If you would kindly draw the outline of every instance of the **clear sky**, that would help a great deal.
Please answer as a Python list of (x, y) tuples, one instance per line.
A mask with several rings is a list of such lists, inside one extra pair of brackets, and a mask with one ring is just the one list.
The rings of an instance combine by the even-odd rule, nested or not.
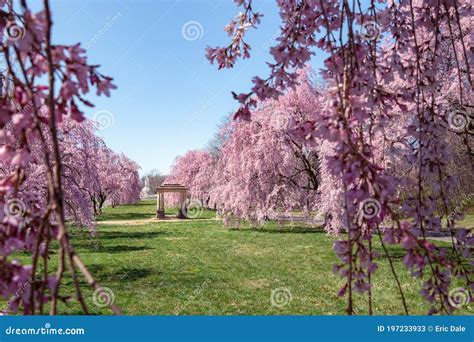
[[(148, 0), (58, 0), (51, 3), (54, 18), (53, 38), (56, 43), (80, 43), (88, 48), (89, 63), (100, 64), (102, 73), (112, 76), (117, 87), (110, 98), (91, 96), (97, 107), (85, 113), (91, 118), (111, 113), (113, 121), (99, 132), (111, 148), (118, 152), (123, 152), (142, 166), (142, 173), (155, 168), (166, 174), (174, 158), (190, 149), (202, 148), (212, 136), (222, 117), (235, 110), (237, 105), (230, 94), (232, 90), (239, 92), (250, 90), (253, 75), (267, 76), (268, 72), (265, 62), (270, 59), (269, 48), (277, 35), (280, 21), (275, 1), (258, 1), (256, 9), (264, 13), (261, 27), (249, 33), (248, 40), (252, 46), (252, 58), (238, 63), (234, 69), (217, 71), (204, 56), (206, 46), (225, 45), (229, 40), (223, 28), (238, 11), (232, 0), (206, 0), (170, 1)], [(190, 26), (188, 34), (182, 32), (186, 23)]]

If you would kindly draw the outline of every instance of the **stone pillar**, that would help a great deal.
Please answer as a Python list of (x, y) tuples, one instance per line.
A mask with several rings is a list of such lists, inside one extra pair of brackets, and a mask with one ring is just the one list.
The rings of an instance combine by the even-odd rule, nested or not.
[(157, 218), (162, 219), (166, 218), (165, 217), (164, 204), (164, 193), (160, 191), (158, 191), (157, 196)]
[(180, 191), (180, 205), (178, 213), (177, 218), (181, 219), (185, 219), (187, 218), (186, 211), (185, 203), (186, 199), (186, 192), (184, 191)]

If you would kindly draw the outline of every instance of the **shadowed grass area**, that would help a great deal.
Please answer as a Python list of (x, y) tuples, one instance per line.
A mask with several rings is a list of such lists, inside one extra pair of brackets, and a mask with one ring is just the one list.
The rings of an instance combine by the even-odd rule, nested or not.
[(127, 205), (121, 206), (114, 208), (106, 207), (101, 215), (96, 218), (98, 222), (110, 220), (132, 220), (147, 219), (155, 217), (156, 213), (155, 205), (153, 205), (153, 201), (146, 201), (133, 205)]
[[(156, 201), (152, 200), (146, 200), (137, 204), (129, 205), (124, 205), (114, 208), (108, 207), (104, 208), (103, 213), (97, 217), (97, 221), (101, 222), (113, 220), (113, 221), (130, 220), (137, 220), (152, 219), (156, 217)], [(207, 210), (198, 210), (192, 213), (193, 220), (202, 219), (214, 218), (215, 214), (213, 211)], [(166, 208), (165, 213), (168, 219), (172, 219), (176, 217), (178, 210), (177, 208)]]
[[(178, 221), (154, 221), (155, 201), (145, 201), (137, 205), (106, 208), (98, 223), (96, 238), (92, 238), (87, 231), (76, 229), (72, 230), (72, 240), (78, 253), (101, 285), (111, 289), (116, 304), (128, 315), (168, 315), (173, 314), (240, 315), (345, 314), (346, 300), (336, 295), (344, 280), (332, 273), (332, 267), (338, 261), (332, 249), (335, 238), (327, 235), (320, 228), (312, 229), (294, 223), (280, 228), (272, 223), (255, 229), (245, 224), (237, 229), (226, 229), (220, 220), (213, 220), (214, 211), (202, 211), (200, 218)], [(403, 314), (399, 293), (392, 276), (386, 257), (378, 257), (379, 269), (374, 276), (374, 314)], [(426, 314), (430, 307), (419, 295), (420, 281), (412, 278), (401, 264), (402, 249), (390, 246), (390, 252), (394, 257), (395, 266), (407, 299), (411, 314)], [(109, 310), (93, 299), (93, 292), (83, 280), (81, 286), (90, 311), (95, 314), (110, 314)], [(368, 314), (367, 297), (356, 294), (355, 312), (359, 314)], [(59, 310), (63, 314), (81, 314), (76, 302), (72, 301), (66, 305), (62, 303)], [(271, 294), (277, 290), (290, 301), (281, 307), (272, 305)], [(100, 222), (127, 220), (145, 220), (144, 224), (125, 225), (119, 224), (105, 225)], [(60, 289), (62, 295), (74, 295), (70, 280), (66, 278), (68, 284)], [(463, 309), (460, 313), (473, 314), (472, 306)], [(51, 255), (51, 265), (56, 265), (57, 255)], [(167, 214), (172, 215), (176, 212), (171, 210)], [(377, 242), (374, 247), (381, 250)]]

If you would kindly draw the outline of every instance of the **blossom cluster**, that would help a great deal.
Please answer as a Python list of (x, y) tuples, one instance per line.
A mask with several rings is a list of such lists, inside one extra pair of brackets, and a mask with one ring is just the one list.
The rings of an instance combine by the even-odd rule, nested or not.
[[(25, 314), (56, 313), (58, 301), (67, 299), (59, 293), (67, 268), (76, 292), (75, 298), (80, 304), (83, 311), (88, 312), (79, 284), (78, 274), (81, 273), (92, 287), (100, 287), (76, 253), (69, 239), (68, 228), (72, 223), (89, 226), (93, 230), (94, 212), (93, 198), (113, 185), (116, 201), (136, 201), (139, 191), (138, 166), (127, 158), (110, 151), (95, 133), (94, 123), (87, 121), (83, 112), (94, 106), (86, 97), (91, 90), (95, 90), (96, 94), (109, 96), (112, 89), (116, 88), (111, 78), (100, 73), (97, 65), (88, 64), (86, 52), (79, 44), (71, 45), (53, 44), (51, 40), (52, 30), (52, 17), (48, 0), (44, 2), (44, 8), (34, 13), (24, 1), (0, 1), (0, 20), (1, 46), (0, 57), (6, 67), (0, 76), (0, 164), (1, 168), (0, 191), (0, 244), (0, 294), (10, 305), (1, 312), (21, 312)], [(117, 160), (116, 171), (103, 174), (104, 163), (109, 165), (105, 159), (101, 161), (101, 153)], [(20, 249), (27, 251), (32, 263), (25, 265), (14, 259), (14, 253)], [(58, 255), (58, 269), (51, 270), (49, 260), (54, 255)], [(18, 289), (28, 282), (30, 286), (18, 293)], [(57, 254), (51, 250), (54, 244), (59, 246)], [(112, 310), (118, 314), (119, 309), (111, 305)], [(49, 311), (45, 306), (49, 302)]]
[[(434, 305), (430, 311), (448, 313), (454, 309), (449, 300), (449, 286), (457, 276), (472, 295), (472, 266), (465, 260), (472, 260), (464, 246), (472, 244), (473, 236), (457, 224), (458, 217), (450, 214), (463, 193), (463, 184), (471, 188), (472, 166), (472, 59), (470, 25), (472, 18), (470, 3), (464, 0), (435, 2), (422, 0), (370, 1), (364, 5), (332, 0), (307, 0), (303, 1), (278, 1), (282, 23), (277, 45), (269, 50), (275, 62), (270, 64), (270, 75), (265, 79), (255, 77), (252, 92), (234, 96), (242, 103), (235, 116), (249, 120), (259, 100), (282, 96), (287, 88), (294, 88), (298, 82), (297, 71), (318, 51), (327, 56), (320, 74), (323, 80), (322, 105), (311, 110), (312, 119), (293, 130), (301, 141), (314, 140), (325, 148), (320, 149), (322, 204), (328, 211), (330, 231), (348, 233), (333, 246), (342, 261), (334, 269), (347, 280), (338, 293), (348, 298), (347, 312), (352, 315), (354, 291), (368, 293), (369, 313), (372, 313), (372, 274), (376, 269), (373, 239), (379, 240), (391, 266), (405, 313), (409, 312), (396, 270), (386, 244), (395, 243), (405, 250), (404, 262), (414, 276), (424, 279), (421, 294)], [(446, 230), (453, 238), (449, 258), (445, 248), (439, 248), (426, 240), (431, 233)], [(252, 6), (252, 0), (240, 1), (243, 7)], [(211, 59), (224, 51), (212, 50)]]

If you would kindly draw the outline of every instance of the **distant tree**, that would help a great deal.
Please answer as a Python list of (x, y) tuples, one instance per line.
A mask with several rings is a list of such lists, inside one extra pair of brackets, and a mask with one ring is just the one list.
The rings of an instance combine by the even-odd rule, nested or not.
[(139, 175), (139, 166), (123, 154), (118, 154), (106, 147), (96, 151), (97, 164), (99, 172), (93, 199), (96, 213), (100, 214), (106, 201), (113, 206), (124, 204), (137, 203), (140, 199), (140, 192), (142, 188), (142, 184)]
[(220, 158), (221, 150), (224, 144), (229, 138), (229, 130), (231, 126), (229, 125), (232, 120), (232, 113), (222, 117), (220, 122), (217, 126), (216, 131), (211, 139), (207, 144), (206, 149), (212, 155), (216, 158)]
[(220, 149), (220, 157), (215, 168), (210, 197), (212, 202), (222, 214), (228, 218), (247, 219), (260, 223), (270, 218), (276, 218), (284, 214), (289, 214), (295, 209), (309, 214), (316, 209), (319, 184), (319, 160), (315, 143), (296, 139), (291, 129), (308, 120), (311, 112), (319, 107), (318, 97), (307, 72), (302, 72), (299, 78), (300, 84), (293, 90), (276, 100), (261, 101), (253, 112), (252, 121), (233, 121), (223, 128), (227, 137)]
[(153, 194), (156, 194), (156, 188), (160, 186), (164, 182), (167, 177), (167, 176), (162, 174), (159, 170), (155, 169), (152, 169), (144, 175), (141, 179), (143, 184), (145, 184), (145, 181), (148, 181), (148, 184)]
[[(213, 186), (215, 167), (217, 161), (215, 157), (205, 150), (192, 150), (183, 155), (176, 158), (171, 168), (170, 173), (166, 180), (166, 183), (177, 183), (189, 187), (190, 196), (195, 199), (199, 200), (202, 204), (206, 206), (209, 204), (210, 196), (210, 192)], [(178, 198), (172, 195), (167, 197), (174, 204), (179, 204)]]

